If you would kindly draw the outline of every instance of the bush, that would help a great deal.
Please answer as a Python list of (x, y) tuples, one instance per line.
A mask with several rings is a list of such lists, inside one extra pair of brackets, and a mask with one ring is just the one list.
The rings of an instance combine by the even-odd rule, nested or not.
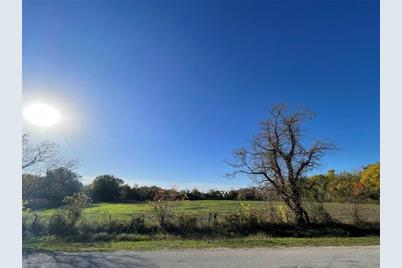
[(145, 232), (146, 228), (145, 223), (145, 216), (143, 215), (139, 217), (133, 217), (129, 226), (126, 231), (127, 233), (132, 232), (137, 233), (141, 233)]
[(182, 215), (178, 217), (177, 224), (177, 228), (180, 232), (180, 234), (185, 236), (191, 234), (195, 234), (198, 229), (198, 218), (193, 216), (188, 216)]
[(70, 222), (72, 228), (81, 217), (84, 209), (89, 202), (89, 198), (83, 193), (77, 193), (70, 196), (66, 196), (63, 200), (64, 205), (65, 203), (65, 209), (67, 213), (66, 217), (67, 217)]
[(163, 229), (167, 226), (167, 224), (171, 222), (174, 216), (171, 205), (168, 201), (158, 201), (153, 203), (154, 212), (159, 226), (162, 230)]
[(111, 241), (114, 237), (114, 236), (108, 233), (102, 232), (101, 233), (97, 233), (92, 236), (92, 241), (95, 242), (106, 242)]
[(66, 236), (72, 233), (72, 227), (64, 213), (58, 212), (54, 214), (53, 214), (49, 220), (49, 222), (47, 228), (48, 233), (53, 235), (60, 236)]
[(50, 218), (47, 225), (37, 224), (38, 228), (46, 227), (45, 231), (35, 233), (34, 235), (31, 220), (27, 220), (23, 222), (24, 239), (33, 233), (32, 238), (41, 236), (45, 234), (54, 235), (66, 241), (83, 241), (87, 242), (91, 241), (98, 242), (117, 240), (124, 241), (139, 241), (153, 239), (162, 235), (178, 235), (183, 238), (195, 238), (240, 237), (251, 234), (261, 233), (275, 237), (305, 237), (334, 236), (348, 236), (379, 235), (379, 224), (372, 224), (366, 223), (359, 217), (354, 224), (345, 224), (333, 221), (316, 220), (314, 223), (301, 227), (288, 222), (284, 222), (280, 217), (280, 210), (272, 209), (277, 220), (273, 222), (269, 212), (265, 214), (257, 210), (251, 209), (245, 204), (238, 212), (219, 218), (217, 213), (210, 212), (202, 217), (183, 215), (173, 219), (165, 224), (163, 230), (157, 225), (145, 225), (144, 216), (138, 217), (133, 217), (131, 221), (118, 222), (113, 220), (88, 223), (82, 220), (79, 225), (72, 226), (67, 214), (60, 210)]
[(144, 235), (132, 234), (123, 233), (121, 234), (116, 235), (115, 240), (120, 241), (145, 241), (150, 240), (149, 236)]
[(275, 206), (271, 203), (270, 202), (267, 209), (268, 213), (268, 214), (267, 218), (268, 222), (273, 223), (282, 223), (281, 216)]
[[(172, 208), (172, 201), (177, 200), (177, 198), (186, 198), (186, 196), (182, 196), (177, 194), (177, 191), (173, 189), (169, 190), (165, 190), (161, 189), (155, 193), (152, 204), (155, 214), (157, 220), (160, 228), (162, 229), (166, 229), (167, 225), (170, 224), (174, 217), (173, 209)], [(183, 200), (185, 199), (180, 199)]]

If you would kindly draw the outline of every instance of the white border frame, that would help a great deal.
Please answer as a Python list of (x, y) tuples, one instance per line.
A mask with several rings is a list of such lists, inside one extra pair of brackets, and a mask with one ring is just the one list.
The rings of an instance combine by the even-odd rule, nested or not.
[(381, 57), (380, 72), (380, 115), (381, 167), (381, 262), (381, 267), (396, 267), (400, 266), (401, 258), (401, 250), (402, 232), (401, 227), (402, 221), (401, 206), (402, 184), (401, 172), (402, 128), (401, 124), (402, 106), (402, 85), (401, 81), (402, 75), (402, 70), (400, 65), (402, 61), (402, 55), (401, 51), (402, 45), (401, 27), (402, 23), (402, 1), (398, 0), (381, 0), (380, 6), (381, 28), (381, 44), (380, 53)]
[(21, 124), (21, 102), (22, 80), (22, 0), (2, 0), (0, 3), (0, 31), (1, 35), (0, 50), (0, 120), (1, 124), (0, 139), (0, 145), (1, 151), (0, 156), (1, 176), (0, 210), (1, 214), (0, 227), (1, 246), (0, 250), (1, 262), (2, 267), (22, 267), (22, 257), (21, 210), (22, 206), (21, 195), (21, 133), (22, 129)]

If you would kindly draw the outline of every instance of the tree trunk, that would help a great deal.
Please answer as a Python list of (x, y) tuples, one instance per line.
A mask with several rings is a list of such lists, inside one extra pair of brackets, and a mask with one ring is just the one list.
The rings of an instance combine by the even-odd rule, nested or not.
[(300, 185), (298, 184), (295, 188), (293, 194), (294, 194), (293, 198), (295, 209), (294, 211), (296, 216), (297, 222), (299, 225), (310, 224), (310, 220), (307, 211), (303, 209), (302, 202), (302, 195), (300, 189)]
[(295, 211), (293, 212), (296, 214), (297, 224), (300, 225), (310, 224), (310, 220), (308, 215), (306, 211), (301, 207), (296, 207)]

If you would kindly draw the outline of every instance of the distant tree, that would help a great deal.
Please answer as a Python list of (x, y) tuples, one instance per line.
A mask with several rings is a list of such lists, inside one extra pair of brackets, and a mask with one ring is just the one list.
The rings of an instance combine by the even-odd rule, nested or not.
[(231, 190), (225, 195), (225, 199), (232, 200), (239, 200), (240, 194), (238, 190)]
[(120, 187), (120, 200), (124, 202), (130, 201), (134, 200), (133, 192), (130, 186), (126, 184), (125, 184)]
[(83, 186), (82, 191), (84, 194), (91, 198), (92, 198), (92, 184), (87, 184)]
[(244, 200), (250, 200), (248, 201), (255, 200), (261, 200), (263, 199), (261, 191), (255, 187), (250, 187), (246, 188), (243, 188), (239, 189), (239, 199)]
[(141, 187), (138, 186), (138, 184), (135, 184), (131, 189), (131, 194), (132, 200), (137, 201), (145, 201), (146, 197), (146, 193), (142, 191), (141, 192)]
[(334, 199), (338, 200), (351, 201), (356, 198), (356, 190), (358, 186), (355, 184), (360, 181), (360, 176), (359, 172), (343, 172), (336, 174), (332, 177), (328, 173), (328, 178), (327, 191), (331, 196)]
[(29, 201), (35, 193), (36, 192), (38, 191), (39, 181), (40, 183), (40, 177), (36, 175), (28, 174), (23, 174), (22, 177), (22, 199), (25, 200)]
[(149, 197), (150, 187), (146, 186), (142, 186), (140, 187), (136, 187), (132, 188), (135, 189), (134, 191), (138, 197), (139, 202), (140, 201), (153, 200), (153, 198), (149, 199)]
[(327, 176), (328, 180), (330, 181), (334, 179), (335, 179), (336, 174), (334, 169), (330, 169), (329, 171), (328, 169)]
[(77, 173), (67, 168), (62, 167), (51, 170), (48, 170), (44, 178), (42, 187), (43, 194), (46, 199), (50, 200), (53, 206), (58, 206), (62, 205), (64, 197), (67, 196), (72, 195), (81, 191), (83, 187), (82, 183), (80, 181), (80, 177)]
[(97, 177), (96, 177), (91, 186), (91, 195), (92, 199), (96, 202), (111, 202), (118, 201), (120, 198), (120, 187), (123, 185), (124, 181), (112, 175), (102, 175)]
[(352, 196), (356, 199), (357, 199), (363, 196), (365, 191), (365, 188), (363, 184), (359, 181), (357, 182), (355, 182), (352, 187)]
[(373, 199), (377, 199), (378, 200), (380, 196), (380, 164), (378, 161), (377, 163), (369, 165), (363, 169), (361, 176), (361, 180), (360, 181), (366, 190), (369, 197)]
[(154, 200), (159, 196), (160, 192), (163, 192), (163, 189), (159, 187), (155, 186), (151, 186), (146, 188), (147, 191), (145, 201), (149, 201)]
[(182, 190), (179, 192), (178, 191), (178, 195), (176, 199), (179, 200), (189, 200), (188, 194), (187, 196), (188, 191)]
[(310, 222), (308, 214), (303, 205), (303, 198), (304, 192), (309, 190), (304, 182), (307, 178), (307, 173), (317, 167), (323, 155), (330, 150), (334, 149), (334, 145), (323, 141), (315, 141), (308, 149), (305, 145), (302, 124), (314, 116), (311, 112), (304, 110), (298, 110), (290, 113), (285, 105), (275, 105), (271, 111), (268, 119), (262, 122), (261, 128), (261, 132), (254, 137), (249, 150), (244, 148), (237, 150), (234, 154), (235, 160), (229, 163), (234, 170), (229, 176), (234, 176), (238, 174), (246, 174), (259, 183), (262, 187), (272, 186), (295, 215), (298, 223), (303, 224)]
[(45, 176), (37, 176), (28, 174), (24, 174), (22, 180), (22, 187), (23, 191), (22, 196), (24, 200), (28, 201), (28, 206), (32, 208), (58, 207), (62, 205), (64, 197), (81, 191), (83, 187), (78, 174), (66, 168), (57, 168), (46, 172)]
[(224, 199), (224, 192), (222, 191), (212, 189), (210, 190), (206, 193), (204, 194), (206, 199), (215, 200), (220, 200)]
[(191, 200), (200, 200), (205, 199), (205, 195), (197, 189), (195, 187), (192, 191), (187, 193), (188, 198)]
[(316, 175), (309, 177), (307, 182), (306, 183), (310, 185), (310, 186), (312, 198), (318, 201), (322, 202), (326, 201), (330, 198), (328, 190), (329, 179), (328, 176), (320, 174), (321, 175)]

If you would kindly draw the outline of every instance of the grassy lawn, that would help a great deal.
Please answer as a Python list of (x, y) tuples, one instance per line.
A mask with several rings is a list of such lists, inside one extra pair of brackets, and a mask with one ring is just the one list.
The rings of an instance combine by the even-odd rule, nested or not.
[[(268, 202), (259, 201), (255, 201), (207, 200), (199, 201), (178, 201), (172, 202), (173, 209), (177, 214), (198, 215), (206, 215), (209, 211), (216, 212), (220, 215), (225, 215), (237, 212), (243, 204), (249, 205), (254, 208), (263, 210), (268, 207)], [(100, 204), (94, 204), (84, 210), (84, 218), (89, 221), (104, 221), (110, 218), (116, 220), (128, 220), (134, 215), (144, 214), (152, 218), (153, 207), (148, 203), (122, 204), (102, 203)], [(345, 223), (351, 223), (353, 220), (353, 205), (346, 203), (327, 203), (323, 205), (331, 215), (337, 219)], [(377, 204), (358, 204), (359, 212), (364, 220), (371, 222), (379, 222), (380, 218), (380, 206)], [(35, 212), (42, 218), (47, 218), (56, 210), (52, 209), (48, 209)], [(280, 202), (271, 202), (274, 206), (284, 205)], [(24, 214), (25, 218), (30, 216)]]
[(265, 247), (291, 247), (314, 246), (360, 246), (379, 245), (381, 239), (377, 236), (367, 237), (331, 237), (309, 238), (273, 238), (261, 236), (250, 236), (243, 238), (220, 239), (206, 240), (190, 240), (174, 239), (135, 241), (122, 241), (110, 242), (88, 243), (70, 243), (54, 240), (44, 242), (28, 243), (23, 244), (23, 251), (37, 250), (58, 251), (106, 251), (129, 250), (149, 250), (172, 249), (210, 248), (242, 248)]

